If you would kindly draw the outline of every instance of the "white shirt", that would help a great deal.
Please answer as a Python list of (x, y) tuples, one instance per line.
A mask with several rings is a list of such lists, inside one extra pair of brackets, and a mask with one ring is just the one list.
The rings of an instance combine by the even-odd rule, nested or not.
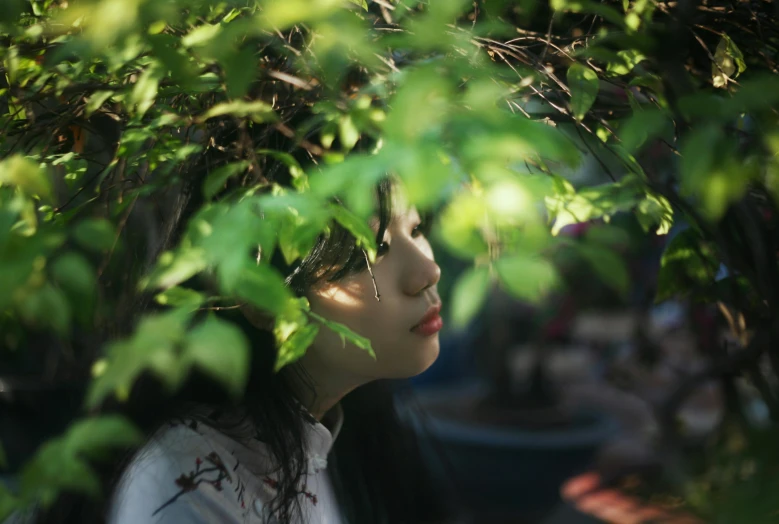
[[(108, 524), (244, 523), (249, 524), (276, 523), (266, 519), (269, 501), (274, 497), (276, 479), (265, 446), (257, 439), (245, 445), (198, 421), (186, 419), (166, 425), (134, 457), (120, 479), (110, 504)], [(342, 520), (327, 473), (327, 456), (342, 425), (343, 414), (339, 404), (331, 411), (332, 431), (312, 418), (304, 423), (308, 465), (308, 471), (299, 494), (303, 524), (341, 524)]]

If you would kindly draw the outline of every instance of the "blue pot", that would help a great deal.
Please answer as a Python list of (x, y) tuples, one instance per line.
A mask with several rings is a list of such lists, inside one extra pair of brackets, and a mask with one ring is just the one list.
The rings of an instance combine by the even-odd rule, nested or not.
[(412, 409), (407, 403), (399, 402), (398, 413), (417, 433), (428, 466), (439, 485), (453, 488), (454, 501), (470, 514), (481, 516), (541, 516), (560, 503), (559, 488), (566, 479), (591, 468), (596, 450), (619, 430), (616, 421), (605, 414), (593, 411), (581, 411), (574, 414), (570, 426), (538, 430), (520, 427), (491, 426), (462, 417), (442, 416), (437, 411), (451, 412), (452, 407), (474, 405), (473, 399), (483, 398), (486, 391), (482, 386), (462, 385), (418, 390), (414, 396), (421, 411)]

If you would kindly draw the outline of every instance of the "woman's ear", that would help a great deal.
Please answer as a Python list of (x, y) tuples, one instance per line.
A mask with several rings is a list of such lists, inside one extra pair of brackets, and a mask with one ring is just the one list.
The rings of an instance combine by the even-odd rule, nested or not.
[(274, 323), (274, 318), (270, 315), (250, 305), (242, 305), (239, 310), (249, 322), (251, 324), (255, 327), (261, 330), (271, 332), (273, 331)]

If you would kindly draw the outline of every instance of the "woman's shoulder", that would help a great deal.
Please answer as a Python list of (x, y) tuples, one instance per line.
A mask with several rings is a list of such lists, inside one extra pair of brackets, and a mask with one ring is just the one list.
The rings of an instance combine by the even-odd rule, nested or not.
[(263, 488), (263, 480), (241, 467), (240, 457), (245, 449), (241, 444), (213, 428), (194, 419), (182, 419), (168, 422), (136, 453), (123, 473), (112, 498), (108, 520), (110, 524), (129, 524), (175, 522), (260, 522), (262, 509), (272, 497), (272, 492)]

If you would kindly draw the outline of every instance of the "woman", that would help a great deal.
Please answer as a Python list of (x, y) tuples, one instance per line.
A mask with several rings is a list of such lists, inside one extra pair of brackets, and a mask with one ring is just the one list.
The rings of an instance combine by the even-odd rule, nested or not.
[(245, 309), (227, 309), (213, 312), (239, 325), (252, 343), (250, 379), (242, 401), (232, 404), (221, 387), (196, 372), (175, 396), (161, 401), (162, 387), (151, 377), (140, 378), (127, 402), (116, 407), (151, 436), (141, 449), (103, 472), (110, 496), (103, 505), (63, 498), (39, 521), (106, 522), (113, 524), (174, 523), (388, 523), (445, 522), (445, 515), (426, 476), (413, 435), (397, 421), (393, 408), (393, 386), (385, 380), (415, 376), (431, 365), (438, 355), (441, 305), (436, 286), (441, 274), (425, 234), (426, 222), (417, 211), (393, 197), (393, 185), (386, 180), (377, 187), (378, 212), (373, 223), (378, 246), (377, 261), (368, 267), (367, 256), (347, 231), (332, 223), (329, 236), (322, 235), (308, 256), (291, 268), (275, 257), (272, 263), (287, 274), (287, 283), (298, 295), (307, 298), (314, 313), (344, 324), (372, 341), (375, 359), (324, 327), (301, 360), (274, 373), (276, 350), (267, 319)]

